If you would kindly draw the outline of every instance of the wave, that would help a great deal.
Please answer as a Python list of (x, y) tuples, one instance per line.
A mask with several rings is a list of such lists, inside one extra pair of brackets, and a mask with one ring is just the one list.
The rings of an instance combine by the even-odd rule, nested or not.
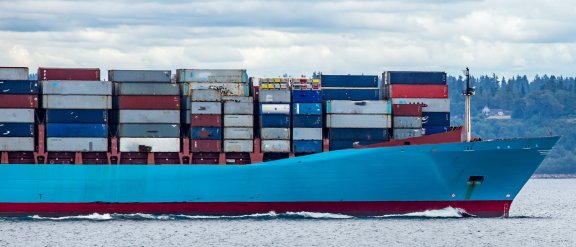
[(124, 214), (100, 214), (96, 213), (85, 215), (54, 217), (39, 216), (39, 215), (30, 216), (26, 219), (35, 220), (48, 220), (57, 221), (80, 220), (100, 221), (113, 220), (192, 220), (196, 219), (200, 220), (221, 219), (275, 219), (279, 218), (290, 219), (344, 219), (355, 218), (352, 216), (339, 214), (312, 212), (297, 212), (277, 213), (273, 211), (266, 213), (259, 213), (243, 215), (225, 216), (197, 215), (171, 214), (158, 214), (160, 215), (142, 213)]
[(58, 221), (65, 220), (93, 220), (97, 221), (108, 220), (112, 220), (113, 218), (111, 214), (104, 214), (92, 213), (94, 214), (84, 215), (71, 216), (53, 217), (42, 217), (37, 215), (31, 216), (28, 218), (35, 220), (54, 220)]
[(390, 215), (378, 216), (376, 217), (383, 218), (397, 217), (401, 218), (406, 217), (413, 218), (411, 217), (428, 218), (455, 218), (470, 217), (474, 217), (474, 215), (467, 213), (464, 209), (450, 207), (446, 207), (446, 208), (434, 210), (428, 210), (419, 212), (415, 212), (403, 214), (394, 214)]
[(404, 214), (395, 214), (371, 217), (358, 217), (342, 214), (314, 212), (295, 212), (277, 213), (273, 211), (266, 213), (259, 213), (243, 215), (226, 216), (171, 214), (149, 214), (143, 213), (121, 214), (100, 214), (96, 213), (84, 215), (53, 217), (47, 217), (35, 215), (27, 218), (33, 220), (49, 220), (56, 221), (79, 220), (99, 221), (116, 220), (204, 220), (249, 219), (338, 219), (358, 219), (363, 218), (367, 219), (382, 218), (461, 218), (474, 216), (459, 208), (447, 207), (442, 209), (408, 213)]

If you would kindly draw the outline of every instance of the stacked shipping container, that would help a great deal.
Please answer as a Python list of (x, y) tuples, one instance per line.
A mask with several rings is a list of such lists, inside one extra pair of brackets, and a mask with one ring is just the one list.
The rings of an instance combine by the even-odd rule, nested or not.
[(46, 151), (51, 152), (107, 152), (109, 128), (108, 121), (108, 110), (112, 108), (112, 83), (108, 81), (100, 81), (100, 69), (87, 69), (39, 68), (39, 76), (42, 80), (42, 105), (45, 110), (46, 136)]
[(28, 68), (20, 67), (0, 67), (0, 151), (35, 151), (35, 143), (34, 139), (35, 133), (35, 110), (38, 106), (38, 81), (28, 80)]
[(260, 124), (261, 152), (266, 153), (287, 153), (291, 152), (291, 147), (290, 143), (291, 131), (290, 129), (291, 125), (291, 93), (289, 88), (290, 78), (260, 78), (259, 102)]
[[(190, 149), (194, 154), (192, 163), (205, 164), (216, 164), (222, 162), (220, 155), (222, 151), (235, 153), (253, 152), (253, 108), (245, 109), (246, 104), (252, 105), (252, 98), (246, 97), (248, 89), (247, 84), (248, 78), (245, 70), (211, 69), (178, 69), (177, 74), (177, 80), (190, 87), (189, 109), (186, 114), (190, 117), (190, 132), (191, 142)], [(221, 112), (223, 101), (225, 115)], [(221, 142), (224, 136), (224, 143)]]
[(171, 82), (171, 70), (110, 70), (108, 73), (109, 79), (116, 83), (116, 91), (118, 123), (117, 134), (119, 138), (119, 152), (146, 153), (150, 152), (157, 153), (180, 152), (180, 88), (178, 84)]
[(367, 75), (322, 75), (323, 97), (326, 102), (326, 127), (328, 128), (329, 142), (329, 150), (335, 150), (351, 148), (356, 144), (365, 145), (382, 142), (389, 140), (389, 129), (391, 124), (390, 105), (389, 101), (380, 101), (381, 97), (377, 76)]
[[(448, 89), (445, 72), (419, 72), (397, 71), (388, 71), (383, 74), (384, 83), (388, 85), (390, 96), (394, 104), (422, 104), (422, 127), (425, 135), (435, 134), (448, 131), (450, 123), (450, 102), (448, 98)], [(415, 137), (410, 135), (404, 130), (399, 130), (395, 136), (404, 138)]]
[(389, 101), (372, 101), (368, 100), (362, 101), (340, 100), (329, 100), (326, 106), (326, 127), (329, 128), (330, 150), (335, 150), (351, 148), (356, 144), (361, 145), (366, 145), (388, 141), (389, 139), (389, 128), (391, 128), (391, 106)]
[(303, 78), (301, 79), (292, 79), (292, 138), (293, 139), (292, 148), (293, 152), (298, 154), (305, 153), (317, 153), (323, 151), (322, 106), (322, 97), (321, 84), (319, 79), (313, 79)]
[(191, 143), (191, 152), (220, 152), (222, 148), (222, 98), (220, 91), (216, 89), (193, 89), (190, 94), (191, 103), (190, 101), (191, 108), (190, 112), (191, 116), (191, 127), (190, 131)]
[(382, 99), (379, 88), (377, 76), (367, 75), (321, 75), (323, 98), (323, 100), (378, 100)]
[(423, 132), (422, 125), (422, 105), (418, 104), (392, 104), (393, 122), (393, 139), (399, 140), (400, 139), (404, 139), (422, 136)]
[(229, 153), (252, 153), (254, 150), (254, 116), (253, 98), (249, 96), (223, 96), (224, 112), (224, 152)]

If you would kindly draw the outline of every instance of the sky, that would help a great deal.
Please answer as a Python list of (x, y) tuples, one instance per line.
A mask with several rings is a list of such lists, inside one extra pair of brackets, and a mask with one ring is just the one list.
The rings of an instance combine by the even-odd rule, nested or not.
[(113, 0), (109, 1), (56, 1), (0, 0), (0, 66), (27, 66), (33, 71), (40, 67), (97, 67), (104, 71), (111, 69), (241, 68), (247, 69), (250, 76), (311, 75), (313, 71), (321, 71), (325, 74), (380, 74), (386, 70), (444, 71), (453, 75), (461, 75), (464, 68), (470, 67), (472, 75), (491, 74), (502, 76), (550, 74), (576, 77), (576, 3), (572, 0), (488, 0), (484, 1), (466, 0), (319, 1), (287, 0), (255, 1), (230, 0), (198, 1)]

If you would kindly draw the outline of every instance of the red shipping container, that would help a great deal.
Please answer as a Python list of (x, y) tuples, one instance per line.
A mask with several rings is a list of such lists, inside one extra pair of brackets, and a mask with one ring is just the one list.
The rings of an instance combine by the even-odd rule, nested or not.
[(0, 94), (0, 108), (38, 108), (38, 97), (34, 95), (14, 95)]
[(222, 127), (222, 115), (218, 114), (207, 115), (199, 114), (192, 114), (191, 117), (191, 126), (194, 127)]
[(416, 85), (398, 84), (394, 84), (390, 86), (390, 97), (393, 98), (448, 98), (448, 85)]
[(152, 110), (180, 110), (180, 101), (179, 96), (135, 96), (131, 95), (129, 96), (123, 95), (125, 96), (118, 96), (119, 109), (129, 109)]
[(38, 80), (77, 80), (96, 81), (100, 81), (100, 69), (96, 68), (38, 68)]
[(220, 152), (221, 150), (221, 141), (219, 140), (191, 140), (191, 144), (190, 146), (191, 152)]
[(421, 104), (393, 104), (392, 107), (392, 115), (395, 116), (422, 116), (422, 109), (423, 105)]

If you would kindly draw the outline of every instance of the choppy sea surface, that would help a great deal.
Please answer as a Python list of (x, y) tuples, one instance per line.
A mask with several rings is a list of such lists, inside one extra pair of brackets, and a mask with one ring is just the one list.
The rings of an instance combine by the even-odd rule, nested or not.
[(0, 246), (7, 246), (524, 246), (576, 246), (576, 179), (531, 179), (513, 203), (509, 218), (482, 218), (468, 217), (458, 209), (450, 208), (435, 211), (415, 212), (410, 214), (360, 218), (344, 215), (309, 212), (296, 212), (284, 214), (271, 213), (231, 217), (212, 217), (185, 215), (111, 214), (97, 214), (50, 218), (35, 216), (16, 218), (0, 218)]

